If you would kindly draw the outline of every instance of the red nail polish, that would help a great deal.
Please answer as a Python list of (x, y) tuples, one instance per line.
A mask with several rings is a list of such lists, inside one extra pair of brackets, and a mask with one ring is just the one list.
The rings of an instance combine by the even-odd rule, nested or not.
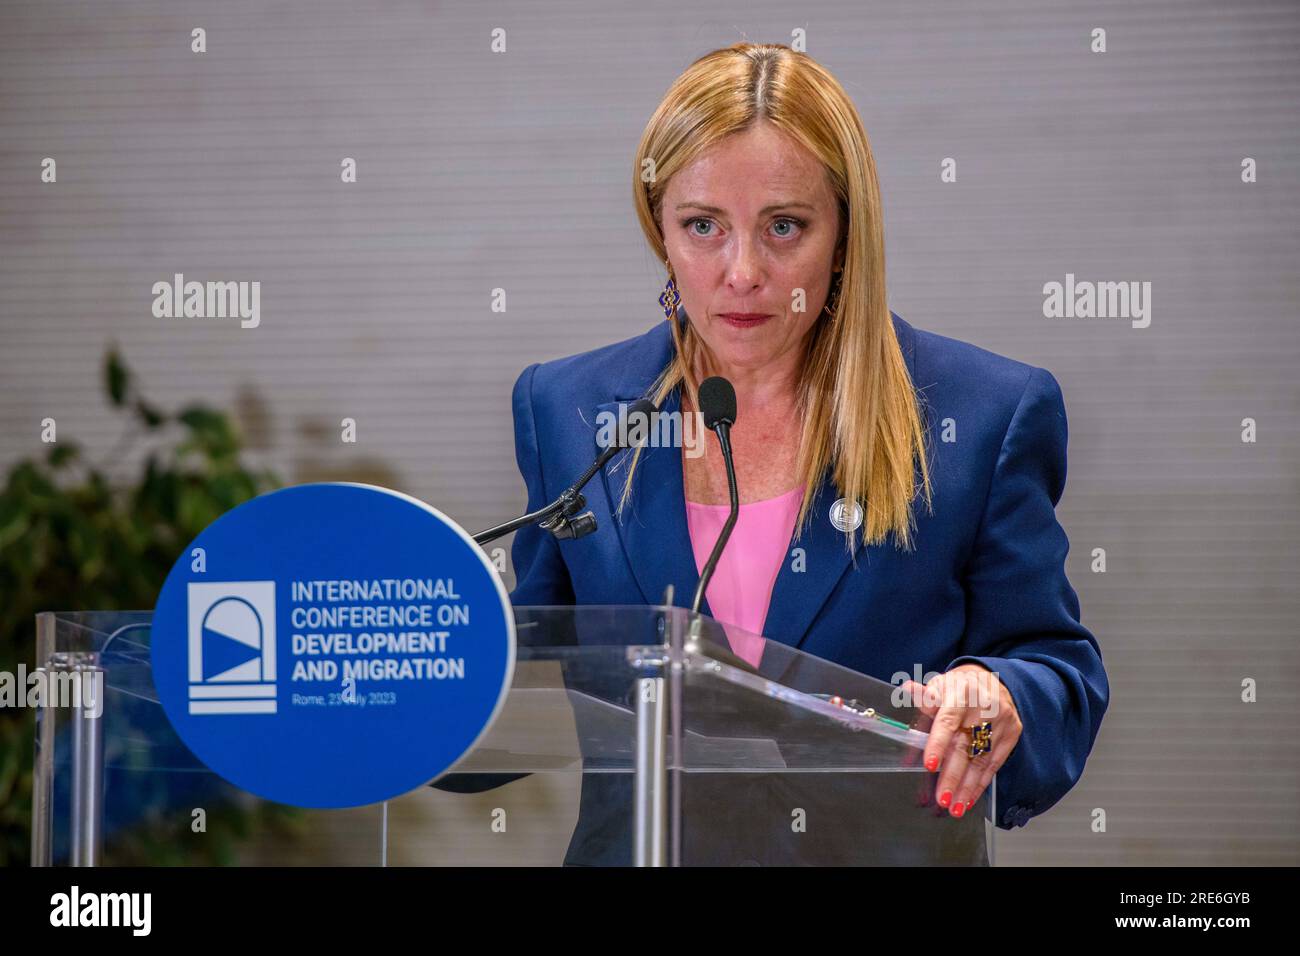
[(950, 790), (946, 790), (940, 795), (939, 802), (938, 800), (940, 806), (947, 808), (952, 799), (953, 795)]
[(953, 806), (952, 811), (953, 816), (958, 818), (962, 816), (964, 812), (965, 806), (963, 803), (959, 802)]
[(938, 765), (938, 756), (932, 756), (926, 759), (925, 766), (927, 771), (934, 772)]

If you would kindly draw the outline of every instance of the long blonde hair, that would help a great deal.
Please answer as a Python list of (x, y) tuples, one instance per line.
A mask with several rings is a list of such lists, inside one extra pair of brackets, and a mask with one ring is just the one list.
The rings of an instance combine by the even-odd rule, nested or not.
[[(815, 154), (826, 168), (840, 207), (844, 254), (838, 299), (832, 315), (823, 311), (813, 330), (797, 393), (803, 428), (797, 468), (805, 492), (795, 528), (809, 522), (811, 503), (829, 466), (841, 496), (864, 504), (863, 542), (876, 545), (891, 531), (900, 547), (912, 549), (912, 502), (917, 493), (915, 468), (918, 463), (926, 506), (933, 508), (921, 410), (890, 317), (886, 293), (882, 209), (875, 164), (866, 133), (853, 103), (833, 76), (808, 56), (783, 45), (740, 43), (701, 56), (677, 78), (648, 122), (634, 157), (634, 199), (642, 230), (660, 262), (668, 259), (660, 221), (662, 198), (671, 177), (720, 140), (766, 119)], [(684, 385), (692, 397), (699, 390), (694, 371), (702, 342), (692, 328), (670, 320), (675, 353), (647, 395), (659, 408), (673, 390)], [(618, 510), (628, 502), (640, 447), (631, 459)], [(846, 547), (854, 551), (853, 530), (845, 531)]]

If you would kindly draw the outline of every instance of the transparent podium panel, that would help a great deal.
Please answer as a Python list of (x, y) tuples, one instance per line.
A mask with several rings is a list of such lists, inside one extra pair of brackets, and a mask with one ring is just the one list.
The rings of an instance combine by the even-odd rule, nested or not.
[(61, 706), (56, 699), (37, 712), (32, 863), (36, 865), (988, 865), (993, 853), (992, 794), (957, 820), (933, 804), (934, 777), (920, 767), (927, 718), (891, 705), (893, 686), (679, 608), (638, 606), (516, 607), (516, 669), (503, 709), (476, 747), (436, 781), (383, 804), (347, 810), (310, 810), (274, 804), (226, 783), (194, 757), (173, 731), (152, 686), (149, 612), (92, 612), (37, 615), (37, 662), (51, 681), (82, 682), (84, 707)]
[(68, 696), (49, 700), (37, 713), (33, 790), (32, 865), (376, 865), (382, 861), (382, 805), (339, 811), (304, 810), (263, 800), (229, 784), (207, 768), (191, 753), (172, 728), (155, 693), (149, 657), (151, 612), (81, 612), (37, 615), (37, 660), (50, 686), (77, 687), (79, 706), (68, 705)]
[(922, 762), (929, 720), (916, 709), (893, 702), (897, 687), (703, 617), (691, 629), (681, 658), (680, 729), (670, 733), (670, 772), (678, 781), (672, 800), (669, 856), (680, 865), (988, 865), (992, 862), (993, 798), (987, 793), (959, 819), (934, 802), (937, 775), (923, 771)]

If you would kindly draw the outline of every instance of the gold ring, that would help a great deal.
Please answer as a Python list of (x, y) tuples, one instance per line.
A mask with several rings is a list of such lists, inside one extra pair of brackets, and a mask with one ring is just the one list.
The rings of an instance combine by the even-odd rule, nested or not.
[(971, 725), (969, 729), (971, 740), (969, 755), (973, 758), (989, 752), (992, 746), (992, 737), (991, 722), (985, 721), (978, 725)]

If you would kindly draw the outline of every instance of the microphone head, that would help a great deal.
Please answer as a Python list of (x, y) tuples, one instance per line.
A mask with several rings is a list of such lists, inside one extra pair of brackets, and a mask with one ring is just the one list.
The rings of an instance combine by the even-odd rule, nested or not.
[(734, 388), (728, 380), (720, 376), (713, 376), (703, 381), (699, 388), (699, 408), (703, 416), (706, 427), (712, 430), (724, 422), (729, 426), (735, 423), (737, 411), (737, 402)]

